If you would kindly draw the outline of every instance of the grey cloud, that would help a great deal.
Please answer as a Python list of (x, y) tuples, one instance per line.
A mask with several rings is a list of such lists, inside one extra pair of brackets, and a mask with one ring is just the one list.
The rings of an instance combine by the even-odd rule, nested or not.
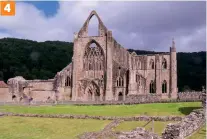
[[(119, 33), (113, 33), (116, 39), (123, 44), (126, 48), (142, 49), (160, 51), (168, 51), (171, 44), (172, 36), (177, 40), (177, 51), (194, 51), (205, 50), (205, 31), (200, 34), (199, 34), (201, 38), (195, 34), (194, 33), (201, 28), (205, 28), (206, 20), (206, 6), (205, 2), (118, 2), (106, 3), (102, 2), (101, 7), (97, 7), (96, 9), (106, 25), (108, 29), (115, 30), (119, 30)], [(140, 37), (135, 37), (132, 42), (129, 33), (134, 33)], [(188, 42), (182, 43), (181, 38), (185, 39), (185, 36), (189, 38)], [(140, 41), (144, 42), (141, 46)], [(196, 40), (193, 38), (197, 38)]]
[[(97, 12), (108, 29), (113, 31), (113, 36), (123, 47), (137, 49), (159, 51), (168, 51), (173, 37), (175, 38), (177, 51), (196, 51), (205, 50), (206, 42), (206, 2), (145, 2), (141, 1), (127, 2), (78, 2), (59, 2), (60, 6), (57, 14), (50, 18), (46, 17), (31, 4), (28, 12), (28, 5), (19, 2), (19, 11), (16, 18), (1, 18), (3, 22), (0, 23), (0, 37), (3, 35), (37, 40), (39, 41), (52, 40), (73, 41), (73, 33), (78, 32), (89, 15), (92, 10), (96, 10)], [(92, 22), (92, 32), (96, 31), (97, 27)], [(7, 29), (7, 32), (2, 33), (1, 28)]]

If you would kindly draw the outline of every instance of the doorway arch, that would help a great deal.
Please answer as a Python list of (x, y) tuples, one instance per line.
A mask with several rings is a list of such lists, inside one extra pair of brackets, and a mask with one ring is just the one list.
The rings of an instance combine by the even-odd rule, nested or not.
[(118, 101), (123, 101), (123, 94), (124, 93), (120, 92), (118, 94)]
[(86, 88), (85, 93), (87, 97), (87, 101), (96, 101), (100, 100), (100, 91), (98, 86), (92, 81), (91, 81)]

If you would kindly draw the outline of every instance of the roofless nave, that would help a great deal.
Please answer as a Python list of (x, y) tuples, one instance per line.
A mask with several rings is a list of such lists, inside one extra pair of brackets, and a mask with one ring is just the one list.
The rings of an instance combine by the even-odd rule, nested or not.
[[(81, 29), (74, 37), (74, 53), (72, 62), (61, 71), (57, 73), (54, 79), (44, 80), (26, 80), (22, 77), (16, 77), (8, 80), (9, 87), (13, 97), (18, 100), (21, 98), (31, 98), (37, 101), (44, 101), (50, 99), (81, 101), (93, 101), (97, 100), (101, 101), (108, 100), (124, 100), (129, 96), (137, 95), (136, 96), (152, 95), (162, 98), (170, 99), (171, 98), (177, 98), (177, 65), (175, 43), (173, 42), (169, 53), (150, 55), (138, 55), (135, 53), (130, 53), (115, 40), (112, 35), (112, 31), (108, 30), (105, 26), (96, 12), (92, 11)], [(88, 36), (88, 27), (90, 20), (94, 15), (97, 18), (99, 23), (98, 30), (98, 36)]]

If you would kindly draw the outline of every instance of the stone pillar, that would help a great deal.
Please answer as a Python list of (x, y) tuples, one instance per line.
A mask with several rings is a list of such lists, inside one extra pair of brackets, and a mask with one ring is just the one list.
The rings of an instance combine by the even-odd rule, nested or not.
[(72, 76), (73, 74), (72, 81), (72, 101), (76, 101), (76, 94), (78, 85), (77, 82), (77, 76), (78, 72), (77, 70), (79, 69), (78, 65), (79, 61), (79, 57), (80, 58), (78, 54), (78, 48), (79, 50), (77, 42), (79, 41), (75, 40), (78, 38), (76, 38), (74, 41), (73, 51), (72, 66)]
[(172, 47), (170, 49), (170, 96), (169, 94), (170, 98), (177, 99), (177, 92), (178, 94), (177, 89), (177, 61), (176, 54), (177, 56), (176, 51), (175, 45), (174, 38), (172, 42)]
[(112, 57), (113, 51), (112, 45), (113, 45), (112, 33), (111, 31), (107, 31), (107, 39), (106, 44), (107, 42), (106, 50), (107, 48), (106, 55), (106, 76), (107, 74), (106, 81), (106, 91), (105, 100), (112, 100), (114, 96), (113, 95), (113, 91), (112, 87), (113, 81), (112, 79), (113, 69)]
[(136, 75), (136, 70), (135, 72), (132, 68), (132, 65), (133, 63), (131, 59), (132, 57), (132, 55), (129, 55), (129, 80), (128, 93), (129, 95), (134, 94), (136, 94), (136, 83), (135, 79)]
[(161, 62), (160, 57), (159, 55), (155, 55), (155, 76), (156, 90), (156, 94), (162, 94), (162, 89), (161, 91), (162, 86), (161, 81), (161, 73), (159, 72), (161, 72), (160, 68), (161, 70), (160, 64), (160, 60)]

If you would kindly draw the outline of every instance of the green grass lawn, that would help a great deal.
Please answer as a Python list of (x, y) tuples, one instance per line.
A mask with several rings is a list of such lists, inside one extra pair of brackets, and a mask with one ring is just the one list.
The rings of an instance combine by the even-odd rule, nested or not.
[(92, 115), (109, 116), (132, 116), (143, 115), (156, 116), (160, 115), (161, 116), (176, 115), (180, 115), (181, 116), (189, 114), (193, 109), (196, 109), (201, 107), (201, 102), (184, 102), (182, 103), (159, 103), (147, 104), (127, 105), (115, 105), (95, 106), (91, 106), (93, 105), (87, 106), (67, 105), (46, 106), (0, 106), (0, 113), (1, 111), (5, 112), (24, 113), (46, 114), (77, 114), (81, 115), (82, 114)]
[(205, 124), (202, 128), (191, 136), (186, 139), (206, 139), (206, 126)]
[[(147, 121), (125, 121), (127, 122), (123, 122), (118, 125), (114, 130), (115, 131), (130, 131), (136, 128), (137, 127), (142, 127), (146, 124), (147, 124)], [(168, 125), (166, 124), (173, 123), (172, 121), (170, 122), (166, 122), (154, 121), (154, 132), (161, 136), (161, 135), (164, 130), (164, 128)], [(146, 130), (151, 131), (152, 126), (152, 122), (149, 123), (149, 124), (144, 127)]]
[(66, 119), (46, 118), (41, 118), (21, 117), (0, 117), (0, 139), (73, 139), (77, 137), (77, 135), (81, 134), (85, 132), (96, 131), (98, 131), (104, 128), (110, 121), (93, 120), (87, 119), (88, 120), (72, 119)]

